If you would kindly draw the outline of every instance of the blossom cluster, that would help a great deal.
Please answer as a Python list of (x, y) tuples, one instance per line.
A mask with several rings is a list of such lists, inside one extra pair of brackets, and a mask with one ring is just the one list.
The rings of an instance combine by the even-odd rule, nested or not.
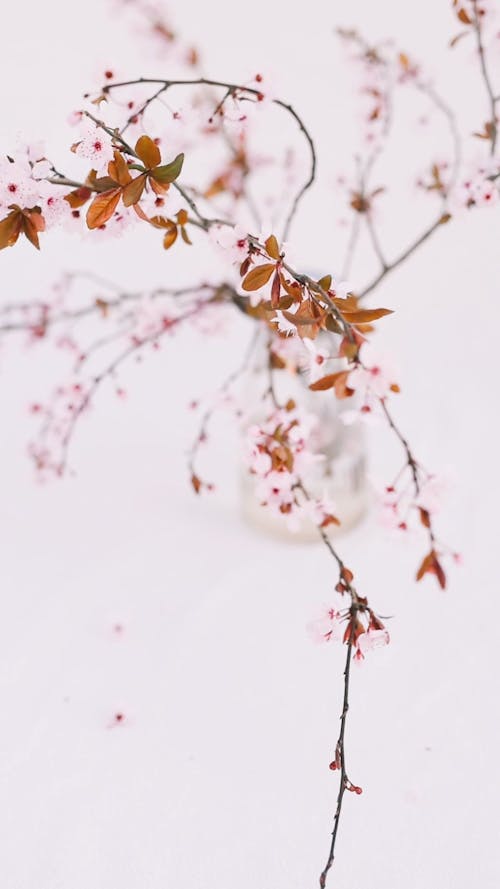
[(325, 527), (332, 523), (339, 524), (334, 514), (334, 505), (328, 502), (326, 498), (314, 498), (308, 494), (308, 484), (317, 487), (325, 457), (313, 449), (315, 428), (318, 423), (318, 417), (297, 407), (291, 400), (284, 408), (277, 408), (262, 422), (250, 425), (247, 431), (247, 467), (256, 480), (255, 494), (259, 502), (273, 514), (284, 517), (290, 530), (297, 530), (304, 520), (311, 521), (319, 527)]
[(308, 632), (313, 641), (317, 643), (338, 642), (348, 643), (352, 639), (352, 644), (355, 650), (354, 659), (359, 662), (363, 660), (367, 653), (388, 645), (390, 641), (389, 633), (380, 619), (366, 606), (362, 604), (353, 618), (350, 608), (346, 608), (345, 604), (340, 603), (338, 607), (326, 607), (318, 618), (308, 624)]

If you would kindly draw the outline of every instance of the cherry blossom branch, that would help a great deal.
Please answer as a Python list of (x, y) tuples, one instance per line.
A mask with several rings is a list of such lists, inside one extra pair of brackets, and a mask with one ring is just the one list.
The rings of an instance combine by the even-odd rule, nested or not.
[(59, 474), (63, 474), (67, 466), (69, 450), (77, 423), (80, 417), (90, 404), (95, 394), (103, 382), (113, 376), (120, 367), (132, 356), (149, 344), (160, 341), (161, 337), (183, 322), (196, 315), (213, 302), (213, 298), (198, 302), (181, 316), (164, 322), (161, 327), (142, 338), (133, 338), (129, 345), (116, 356), (104, 369), (94, 376), (88, 389), (73, 411), (66, 431), (61, 442), (61, 458), (59, 464)]
[[(325, 889), (328, 873), (334, 862), (336, 844), (341, 815), (344, 796), (349, 784), (346, 767), (345, 738), (346, 723), (349, 706), (350, 674), (351, 669), (354, 637), (351, 632), (347, 645), (347, 651), (344, 670), (344, 688), (342, 709), (340, 719), (340, 730), (335, 749), (335, 766), (340, 769), (339, 780), (339, 786), (330, 847), (326, 864), (320, 876), (319, 883), (321, 889)], [(355, 617), (356, 609), (354, 604), (351, 608), (351, 620)]]
[[(377, 231), (372, 212), (372, 197), (369, 193), (369, 183), (376, 161), (383, 151), (391, 129), (392, 121), (392, 110), (391, 95), (388, 90), (384, 97), (385, 102), (384, 123), (378, 143), (369, 155), (359, 174), (359, 189), (350, 202), (355, 214), (344, 267), (347, 274), (361, 226), (356, 224), (356, 220), (364, 217), (373, 250), (380, 264), (380, 269), (374, 278), (357, 293), (358, 299), (362, 299), (370, 293), (393, 271), (415, 252), (431, 237), (441, 224), (450, 218), (447, 209), (448, 194), (456, 183), (461, 161), (461, 140), (455, 114), (433, 86), (421, 79), (417, 67), (412, 66), (409, 59), (404, 53), (399, 53), (399, 62), (410, 83), (416, 90), (424, 95), (444, 118), (450, 133), (453, 148), (450, 180), (442, 198), (442, 207), (439, 215), (393, 262), (388, 262)], [(355, 30), (336, 29), (338, 34), (345, 40), (358, 46), (361, 52), (361, 57), (372, 65), (388, 69), (391, 63), (378, 48), (371, 45)]]
[[(61, 309), (52, 313), (49, 303), (38, 301), (4, 305), (0, 309), (0, 335), (11, 332), (35, 331), (39, 337), (49, 331), (53, 326), (68, 322), (78, 321), (89, 316), (102, 316), (115, 309), (121, 308), (128, 303), (135, 303), (147, 296), (151, 301), (164, 297), (180, 298), (200, 293), (206, 290), (216, 291), (220, 296), (226, 288), (234, 292), (230, 286), (224, 284), (216, 286), (203, 284), (179, 288), (157, 288), (148, 292), (118, 292), (116, 297), (97, 298), (88, 304), (74, 309)], [(86, 273), (74, 272), (65, 276), (67, 281), (85, 277), (107, 288), (116, 287), (112, 283)], [(24, 317), (11, 321), (2, 319), (14, 315), (23, 315), (39, 313), (35, 318)]]
[(253, 332), (249, 343), (245, 351), (242, 363), (230, 373), (216, 392), (212, 403), (206, 410), (202, 416), (198, 432), (188, 455), (188, 467), (190, 475), (191, 483), (196, 493), (200, 492), (203, 487), (210, 488), (211, 486), (202, 480), (196, 466), (197, 459), (200, 447), (206, 441), (208, 428), (215, 412), (218, 407), (218, 399), (227, 394), (229, 390), (246, 371), (254, 351), (260, 335), (259, 326)]
[(478, 0), (472, 0), (473, 14), (474, 15), (473, 24), (482, 75), (488, 98), (490, 107), (490, 125), (488, 130), (490, 141), (490, 154), (494, 155), (497, 143), (498, 129), (496, 113), (496, 106), (499, 98), (495, 94), (487, 64), (486, 55), (483, 39), (483, 32), (481, 18), (478, 7)]
[[(263, 93), (258, 89), (238, 84), (201, 77), (192, 79), (183, 79), (171, 80), (141, 77), (133, 80), (104, 84), (102, 88), (103, 95), (109, 94), (112, 90), (142, 84), (152, 84), (159, 85), (157, 92), (151, 97), (146, 107), (157, 98), (171, 87), (182, 86), (210, 86), (226, 89), (226, 95), (221, 104), (231, 96), (236, 98), (241, 93), (242, 100), (246, 96), (252, 96), (254, 101), (260, 101)], [(284, 224), (283, 238), (287, 237), (300, 203), (304, 195), (314, 183), (316, 176), (317, 159), (315, 147), (312, 137), (304, 122), (292, 105), (278, 98), (273, 98), (272, 103), (285, 110), (295, 120), (307, 143), (310, 154), (310, 171), (306, 181), (295, 196)]]
[(363, 299), (377, 288), (382, 281), (416, 252), (434, 233), (441, 225), (448, 221), (449, 217), (446, 213), (441, 212), (437, 218), (406, 248), (399, 255), (396, 259), (383, 266), (379, 272), (371, 281), (360, 290), (357, 294), (359, 300)]

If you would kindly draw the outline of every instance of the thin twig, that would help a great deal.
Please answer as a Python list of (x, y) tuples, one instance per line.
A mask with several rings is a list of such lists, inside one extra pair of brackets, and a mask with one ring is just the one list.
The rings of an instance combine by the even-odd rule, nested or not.
[(476, 40), (480, 63), (481, 70), (489, 101), (491, 118), (490, 123), (491, 128), (490, 139), (490, 152), (493, 156), (496, 149), (498, 130), (496, 114), (496, 106), (498, 99), (495, 95), (490, 76), (487, 64), (483, 38), (481, 18), (478, 9), (477, 0), (472, 0), (474, 15), (474, 29), (476, 36)]

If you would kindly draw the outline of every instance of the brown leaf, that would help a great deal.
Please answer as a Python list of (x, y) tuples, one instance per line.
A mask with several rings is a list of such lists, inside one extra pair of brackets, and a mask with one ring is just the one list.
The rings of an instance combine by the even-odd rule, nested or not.
[(153, 191), (158, 197), (162, 197), (166, 194), (170, 187), (169, 183), (162, 184), (157, 182), (153, 177), (151, 173), (148, 180), (150, 186)]
[(274, 309), (278, 308), (280, 301), (281, 284), (280, 279), (279, 273), (280, 272), (276, 271), (273, 280), (271, 291), (271, 304)]
[(334, 388), (336, 380), (338, 377), (338, 373), (334, 373), (325, 376), (321, 378), (313, 383), (309, 385), (309, 389), (313, 391), (325, 391), (329, 389)]
[(336, 397), (340, 399), (351, 397), (355, 391), (347, 385), (349, 375), (349, 371), (342, 371), (328, 375), (309, 385), (309, 389), (313, 391), (325, 391), (332, 388), (335, 390)]
[(346, 321), (352, 324), (363, 323), (368, 323), (393, 313), (393, 310), (384, 309), (383, 307), (378, 309), (361, 309), (354, 311), (342, 311), (342, 314)]
[(202, 486), (202, 482), (196, 474), (191, 475), (191, 484), (196, 494), (199, 494), (200, 491)]
[(365, 631), (365, 630), (361, 622), (358, 618), (351, 618), (344, 633), (343, 642), (348, 643), (355, 644), (360, 635), (362, 635)]
[(265, 285), (269, 280), (275, 269), (275, 264), (266, 263), (261, 265), (257, 266), (250, 270), (242, 282), (242, 288), (246, 291), (254, 291), (259, 289)]
[(102, 177), (98, 177), (95, 170), (91, 170), (86, 179), (84, 185), (99, 193), (103, 193), (116, 187), (117, 183), (114, 179), (109, 176)]
[(172, 223), (172, 226), (166, 233), (163, 240), (163, 245), (165, 249), (169, 249), (175, 242), (177, 238), (178, 234), (178, 230), (176, 225)]
[(434, 567), (434, 572), (436, 576), (441, 589), (446, 589), (446, 575), (439, 561), (436, 556)]
[(135, 146), (135, 152), (148, 170), (157, 167), (161, 161), (161, 154), (159, 148), (149, 136), (143, 135), (138, 140)]
[(140, 206), (140, 204), (134, 204), (133, 208), (137, 216), (144, 221), (149, 223), (150, 219)]
[(340, 526), (341, 522), (337, 517), (331, 514), (327, 514), (321, 523), (320, 527), (325, 528), (331, 525)]
[(169, 229), (176, 224), (171, 219), (164, 217), (160, 215), (157, 215), (150, 218), (149, 220), (152, 225), (157, 228)]
[(274, 260), (280, 260), (280, 251), (278, 243), (276, 237), (272, 234), (265, 242), (265, 246), (267, 254)]
[(65, 195), (64, 198), (72, 209), (77, 209), (83, 206), (90, 198), (92, 194), (91, 189), (83, 186)]
[(416, 580), (419, 581), (424, 577), (426, 573), (432, 572), (433, 568), (434, 556), (434, 551), (432, 551), (426, 555), (420, 565), (416, 575)]
[(122, 192), (121, 186), (113, 189), (96, 196), (89, 207), (86, 216), (87, 225), (89, 229), (95, 229), (100, 227), (106, 223), (112, 216), (119, 202)]
[(269, 364), (272, 369), (283, 369), (286, 367), (286, 363), (282, 357), (272, 350), (270, 350), (269, 355)]
[(449, 45), (450, 48), (454, 48), (457, 44), (463, 37), (468, 35), (471, 32), (467, 31), (461, 31), (461, 32), (451, 39)]
[(325, 328), (331, 332), (338, 333), (336, 334), (341, 334), (343, 329), (334, 316), (331, 313), (327, 315), (325, 322)]
[(428, 511), (422, 508), (419, 508), (420, 519), (423, 526), (427, 528), (431, 528), (430, 516)]
[(128, 185), (123, 188), (122, 195), (124, 206), (129, 207), (138, 203), (142, 196), (147, 180), (147, 174), (141, 174), (141, 175), (131, 180)]
[(26, 210), (22, 212), (23, 220), (23, 230), (26, 237), (33, 245), (36, 249), (40, 250), (38, 233), (45, 230), (45, 221), (41, 212), (34, 210)]
[(302, 293), (302, 286), (298, 282), (294, 281), (293, 282), (286, 278), (280, 272), (281, 283), (287, 294), (295, 300), (300, 300)]
[(472, 24), (472, 20), (465, 9), (462, 7), (457, 10), (457, 16), (460, 21), (465, 24)]
[(114, 160), (108, 164), (108, 172), (110, 177), (117, 183), (122, 186), (126, 186), (130, 183), (132, 178), (127, 163), (120, 151), (114, 150)]
[(13, 246), (16, 242), (22, 229), (23, 221), (21, 209), (17, 208), (12, 210), (12, 212), (0, 222), (0, 249)]
[(435, 550), (431, 550), (424, 558), (417, 572), (416, 578), (418, 582), (428, 573), (435, 575), (442, 590), (446, 588), (446, 576), (437, 556)]
[(365, 338), (356, 330), (352, 330), (353, 337), (353, 341), (346, 336), (344, 336), (341, 342), (339, 350), (339, 357), (344, 357), (350, 360), (354, 359), (358, 353), (361, 346), (365, 341)]
[(245, 276), (250, 266), (251, 261), (249, 256), (248, 258), (248, 255), (242, 263), (241, 263), (239, 271), (240, 271), (240, 276), (243, 277)]
[(181, 227), (180, 225), (181, 236), (184, 242), (189, 245), (192, 245), (192, 243), (187, 232), (186, 228), (182, 225)]

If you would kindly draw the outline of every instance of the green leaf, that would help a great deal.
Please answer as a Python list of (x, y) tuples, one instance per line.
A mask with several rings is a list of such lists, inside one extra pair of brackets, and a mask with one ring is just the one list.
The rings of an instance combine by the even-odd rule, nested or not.
[(183, 166), (184, 158), (184, 154), (180, 153), (171, 163), (165, 165), (159, 166), (154, 169), (150, 175), (156, 181), (163, 185), (174, 182), (180, 174)]

